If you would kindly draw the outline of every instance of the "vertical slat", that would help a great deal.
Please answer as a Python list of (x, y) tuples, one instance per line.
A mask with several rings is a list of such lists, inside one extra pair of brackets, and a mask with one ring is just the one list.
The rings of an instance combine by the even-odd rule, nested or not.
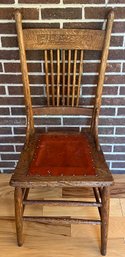
[(77, 97), (76, 106), (78, 106), (79, 102), (80, 88), (81, 80), (82, 72), (83, 58), (83, 50), (81, 50), (80, 53), (80, 57), (79, 70), (78, 84), (77, 93)]
[(58, 48), (57, 53), (57, 106), (59, 106), (60, 100), (59, 102), (60, 98), (60, 51)]
[(69, 50), (68, 53), (68, 79), (67, 92), (67, 106), (69, 106), (70, 94), (70, 74), (71, 60), (71, 50)]
[(75, 50), (74, 53), (74, 61), (73, 74), (73, 80), (72, 93), (72, 108), (74, 106), (75, 92), (76, 78), (76, 68), (77, 54), (77, 50)]
[(52, 105), (55, 106), (55, 95), (54, 82), (54, 68), (53, 64), (54, 66), (53, 61), (53, 50), (50, 50), (50, 57), (51, 71), (51, 77), (52, 91)]
[(65, 50), (62, 50), (62, 57), (63, 69), (62, 67), (63, 71), (62, 70), (63, 74), (63, 79), (62, 77), (63, 81), (62, 94), (62, 104), (64, 107), (65, 103)]
[(45, 66), (46, 80), (46, 87), (47, 101), (47, 105), (50, 106), (50, 101), (49, 88), (49, 84), (48, 71), (48, 61), (47, 50), (45, 50)]

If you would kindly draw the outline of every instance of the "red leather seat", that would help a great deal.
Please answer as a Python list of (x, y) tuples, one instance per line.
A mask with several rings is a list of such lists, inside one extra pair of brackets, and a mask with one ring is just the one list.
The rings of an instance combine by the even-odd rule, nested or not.
[(32, 160), (28, 174), (29, 175), (55, 176), (66, 176), (81, 175), (79, 176), (88, 175), (95, 175), (95, 169), (91, 151), (91, 146), (87, 138), (84, 134), (72, 135), (54, 135), (44, 134), (39, 137), (36, 148), (34, 152), (33, 160)]

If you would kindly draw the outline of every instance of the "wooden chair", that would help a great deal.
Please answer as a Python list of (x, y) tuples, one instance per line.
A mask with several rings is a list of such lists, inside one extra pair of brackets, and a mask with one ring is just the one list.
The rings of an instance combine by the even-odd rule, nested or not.
[[(102, 92), (107, 59), (114, 16), (114, 12), (111, 10), (108, 16), (106, 30), (70, 29), (22, 29), (21, 13), (17, 10), (15, 14), (20, 54), (21, 66), (25, 101), (27, 120), (26, 140), (17, 166), (14, 173), (11, 178), (10, 185), (15, 187), (15, 214), (17, 237), (17, 242), (20, 247), (23, 243), (23, 237), (22, 233), (24, 220), (37, 221), (47, 223), (76, 224), (74, 223), (91, 224), (101, 224), (101, 254), (106, 255), (109, 212), (110, 187), (113, 183), (113, 179), (106, 163), (98, 141), (98, 123)], [(43, 133), (39, 134), (35, 133), (33, 115), (91, 115), (92, 119), (90, 130), (88, 133), (56, 133)], [(39, 50), (44, 52), (47, 106), (39, 107), (32, 107), (26, 58), (26, 50)], [(89, 50), (102, 51), (101, 61), (96, 94), (94, 108), (79, 105), (80, 89), (84, 54), (84, 50)], [(35, 203), (50, 206), (90, 206), (97, 207), (99, 211), (100, 219), (96, 220), (83, 219), (64, 217), (32, 217), (23, 215), (24, 209), (27, 204), (37, 204)], [(64, 200), (28, 200), (29, 189), (41, 187), (88, 187), (93, 189), (96, 202), (92, 202)]]

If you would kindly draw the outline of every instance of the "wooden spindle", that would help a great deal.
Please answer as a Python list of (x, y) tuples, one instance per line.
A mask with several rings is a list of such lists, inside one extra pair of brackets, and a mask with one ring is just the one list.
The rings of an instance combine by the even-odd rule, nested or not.
[(51, 78), (52, 92), (52, 105), (55, 106), (55, 96), (54, 83), (54, 72), (53, 59), (53, 50), (50, 50), (50, 57), (51, 71)]
[(65, 50), (63, 50), (62, 53), (62, 57), (63, 69), (62, 67), (63, 71), (62, 69), (63, 75), (63, 81), (62, 94), (62, 104), (64, 107), (65, 103)]
[(68, 53), (68, 79), (67, 92), (67, 106), (69, 106), (70, 92), (70, 74), (71, 60), (71, 50), (69, 50)]
[(76, 67), (77, 55), (77, 51), (75, 48), (74, 55), (74, 61), (73, 74), (73, 80), (72, 93), (72, 108), (74, 105), (75, 96), (75, 92), (76, 78)]
[(78, 83), (77, 94), (77, 98), (76, 105), (78, 108), (79, 101), (80, 89), (81, 79), (82, 71), (83, 57), (83, 50), (81, 50), (80, 54), (80, 58), (79, 71)]
[(49, 88), (49, 84), (48, 71), (48, 61), (47, 50), (45, 50), (45, 67), (46, 81), (46, 87), (47, 101), (47, 105), (50, 106), (50, 99)]
[(58, 48), (57, 53), (57, 106), (59, 106), (60, 102), (60, 51)]

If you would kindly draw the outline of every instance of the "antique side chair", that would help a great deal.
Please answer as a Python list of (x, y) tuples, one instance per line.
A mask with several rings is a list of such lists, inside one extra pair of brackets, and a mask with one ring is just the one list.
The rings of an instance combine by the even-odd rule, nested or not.
[[(10, 185), (15, 187), (15, 216), (18, 246), (22, 246), (23, 242), (23, 221), (28, 220), (46, 223), (61, 224), (73, 224), (77, 223), (86, 224), (100, 224), (101, 228), (101, 254), (106, 255), (108, 227), (110, 191), (110, 187), (113, 183), (113, 178), (109, 170), (100, 147), (98, 137), (98, 123), (102, 92), (110, 42), (112, 28), (114, 16), (114, 12), (111, 10), (108, 15), (106, 30), (76, 29), (22, 29), (22, 21), (21, 14), (18, 9), (15, 13), (15, 17), (17, 29), (21, 65), (23, 84), (27, 121), (26, 140), (18, 163), (14, 173), (11, 178)], [(89, 132), (56, 132), (36, 133), (34, 125), (34, 115), (87, 115), (91, 116), (91, 125)], [(94, 106), (90, 107), (79, 103), (81, 79), (82, 73), (84, 54), (86, 50), (101, 51), (101, 60)], [(26, 58), (26, 54), (27, 50), (41, 50), (41, 56), (44, 56), (44, 62), (46, 86), (46, 106), (32, 106), (32, 101), (30, 93), (29, 79)], [(98, 208), (100, 220), (89, 219), (62, 217), (27, 216), (23, 215), (26, 204), (38, 204), (52, 206), (92, 206)], [(95, 201), (91, 202), (86, 201), (56, 200), (28, 200), (28, 193), (31, 188), (41, 188), (44, 187), (50, 188), (59, 187), (85, 187), (92, 188)]]

